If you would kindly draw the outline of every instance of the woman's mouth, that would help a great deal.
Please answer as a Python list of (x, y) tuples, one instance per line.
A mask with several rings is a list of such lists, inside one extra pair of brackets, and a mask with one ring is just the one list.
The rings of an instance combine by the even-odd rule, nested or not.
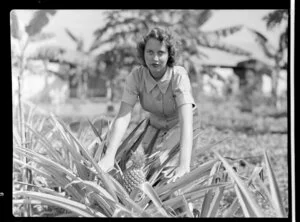
[(159, 67), (161, 65), (154, 63), (151, 65), (155, 68)]

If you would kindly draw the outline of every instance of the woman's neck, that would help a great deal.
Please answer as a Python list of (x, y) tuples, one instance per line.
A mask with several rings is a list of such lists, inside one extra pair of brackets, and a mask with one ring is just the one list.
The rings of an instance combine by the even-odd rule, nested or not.
[(164, 70), (162, 73), (161, 72), (159, 77), (155, 77), (151, 72), (149, 68), (149, 72), (152, 77), (155, 81), (158, 81), (163, 77), (167, 70), (167, 68), (166, 66)]

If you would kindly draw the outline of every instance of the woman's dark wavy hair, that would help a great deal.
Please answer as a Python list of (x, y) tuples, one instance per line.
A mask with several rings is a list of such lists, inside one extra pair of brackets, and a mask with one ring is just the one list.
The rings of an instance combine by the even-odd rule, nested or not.
[(172, 34), (169, 30), (157, 27), (156, 27), (152, 29), (151, 29), (149, 33), (144, 36), (142, 40), (137, 45), (137, 56), (139, 60), (141, 63), (141, 65), (146, 66), (144, 55), (145, 46), (147, 42), (150, 38), (153, 38), (158, 40), (161, 42), (165, 43), (165, 44), (167, 48), (169, 57), (167, 62), (167, 66), (172, 67), (175, 65), (177, 58), (179, 50), (179, 42), (173, 33)]

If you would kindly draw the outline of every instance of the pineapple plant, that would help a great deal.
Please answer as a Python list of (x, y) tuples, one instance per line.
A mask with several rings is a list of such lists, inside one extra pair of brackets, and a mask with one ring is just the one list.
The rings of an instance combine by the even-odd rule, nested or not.
[(133, 152), (128, 162), (127, 166), (128, 168), (124, 171), (123, 178), (123, 185), (128, 193), (131, 197), (131, 198), (135, 200), (135, 197), (142, 195), (142, 191), (140, 190), (139, 186), (145, 182), (146, 182), (146, 176), (145, 167), (144, 169), (146, 162), (146, 156), (142, 147), (140, 147), (134, 152)]
[[(268, 155), (264, 152), (265, 160), (265, 167), (250, 167), (251, 176), (240, 174), (242, 169), (234, 170), (237, 166), (226, 158), (222, 157), (217, 151), (213, 150), (215, 158), (193, 167), (190, 172), (174, 182), (169, 182), (169, 178), (161, 178), (162, 170), (166, 169), (165, 164), (178, 149), (174, 148), (170, 151), (149, 156), (146, 156), (140, 146), (147, 122), (136, 127), (123, 142), (120, 146), (116, 158), (117, 172), (113, 174), (102, 172), (97, 163), (98, 157), (103, 153), (106, 137), (95, 135), (94, 140), (89, 141), (78, 139), (64, 123), (53, 115), (43, 116), (28, 104), (23, 106), (27, 109), (26, 128), (29, 132), (28, 146), (22, 145), (17, 124), (14, 124), (14, 172), (18, 173), (20, 168), (26, 168), (32, 170), (32, 183), (26, 183), (20, 179), (14, 179), (13, 206), (15, 216), (42, 216), (41, 211), (49, 213), (54, 216), (105, 217), (199, 217), (235, 217), (238, 211), (238, 216), (253, 217), (260, 217), (265, 216), (266, 212), (261, 210), (260, 203), (256, 201), (257, 191), (262, 192), (270, 208), (270, 212), (278, 217), (287, 217)], [(237, 194), (234, 199), (223, 204), (222, 200), (227, 191), (231, 191)], [(195, 157), (201, 155), (221, 141), (217, 141), (194, 153)], [(163, 164), (156, 168), (155, 162), (157, 157), (165, 156)], [(261, 179), (261, 173), (266, 171), (262, 168), (266, 168), (267, 178)], [(99, 143), (96, 152), (89, 152), (94, 149), (95, 141)], [(223, 180), (223, 173), (230, 178)], [(116, 179), (116, 174), (121, 176), (120, 180)], [(238, 161), (242, 167), (246, 163)], [(27, 157), (28, 161), (23, 161), (23, 157)], [(195, 203), (192, 210), (189, 206)], [(62, 189), (56, 191), (55, 186)], [(132, 155), (126, 155), (133, 150)], [(91, 173), (94, 177), (88, 177)], [(139, 194), (143, 195), (140, 199)]]

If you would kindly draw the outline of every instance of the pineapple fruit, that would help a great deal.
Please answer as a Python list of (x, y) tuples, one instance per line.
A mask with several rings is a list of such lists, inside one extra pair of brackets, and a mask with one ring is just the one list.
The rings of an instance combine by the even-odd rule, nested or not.
[(137, 149), (132, 155), (130, 158), (131, 164), (128, 169), (126, 169), (123, 175), (123, 185), (129, 194), (134, 200), (136, 195), (141, 195), (141, 193), (142, 193), (139, 188), (138, 188), (140, 184), (144, 183), (146, 180), (146, 176), (144, 170), (146, 158), (145, 154), (143, 149)]

